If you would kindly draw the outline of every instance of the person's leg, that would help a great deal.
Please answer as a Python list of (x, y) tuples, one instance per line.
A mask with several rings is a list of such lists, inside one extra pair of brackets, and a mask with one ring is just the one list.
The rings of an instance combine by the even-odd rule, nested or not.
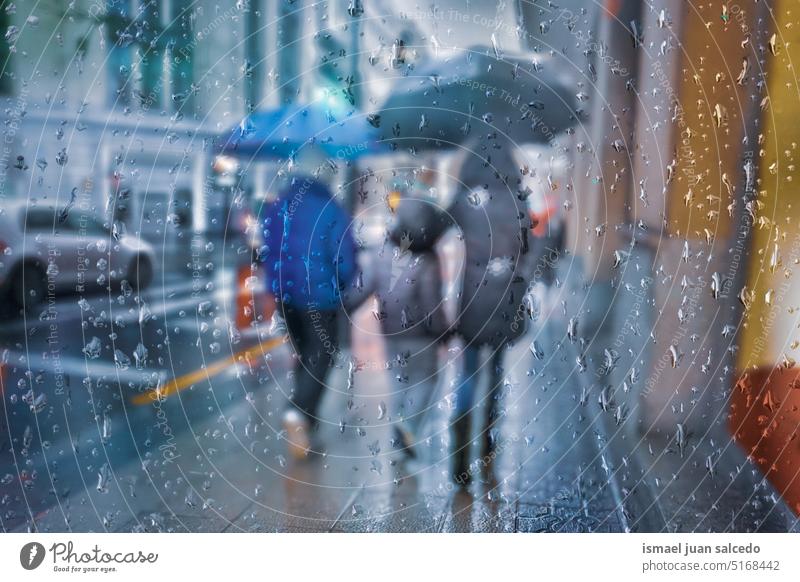
[(419, 432), (428, 406), (435, 396), (437, 385), (439, 366), (438, 344), (430, 344), (428, 338), (413, 342), (410, 348), (410, 355), (407, 365), (407, 377), (408, 381), (401, 395), (400, 409), (402, 413), (403, 422), (415, 437), (419, 437)]
[(457, 417), (462, 416), (470, 411), (474, 402), (475, 391), (477, 386), (480, 372), (479, 368), (480, 348), (475, 346), (466, 346), (463, 351), (463, 364), (462, 373), (459, 385), (456, 392), (456, 407), (455, 412)]
[(388, 396), (389, 408), (392, 419), (396, 421), (402, 413), (403, 394), (408, 381), (407, 376), (408, 367), (407, 362), (410, 353), (406, 348), (406, 343), (399, 339), (388, 337), (384, 341), (387, 370), (389, 377), (389, 392)]
[(291, 408), (299, 409), (296, 402), (297, 396), (302, 389), (301, 387), (304, 383), (300, 378), (304, 371), (303, 360), (303, 355), (306, 350), (305, 326), (303, 324), (303, 316), (301, 312), (289, 306), (281, 306), (281, 314), (284, 320), (291, 347), (294, 355), (294, 360), (292, 366), (294, 379), (292, 388), (287, 395), (288, 399), (287, 406)]
[(462, 487), (467, 486), (471, 480), (469, 457), (471, 440), (471, 431), (470, 414), (479, 377), (480, 348), (475, 346), (467, 346), (464, 350), (464, 361), (461, 380), (456, 392), (456, 406), (452, 423), (452, 436), (453, 442), (452, 446), (454, 459), (453, 468), (453, 479)]
[(496, 443), (496, 437), (498, 428), (494, 425), (497, 418), (497, 411), (499, 404), (499, 399), (502, 394), (502, 388), (504, 376), (503, 362), (503, 358), (505, 351), (505, 347), (501, 347), (493, 352), (490, 363), (489, 380), (484, 417), (482, 453), (484, 457), (491, 455)]
[(295, 358), (293, 365), (294, 385), (291, 392), (288, 405), (306, 414), (306, 404), (309, 399), (307, 392), (311, 383), (308, 372), (307, 362), (309, 355), (310, 339), (308, 333), (307, 319), (309, 315), (305, 312), (288, 307), (283, 309), (283, 315)]
[(301, 459), (306, 456), (310, 448), (310, 434), (312, 423), (304, 408), (309, 384), (306, 362), (308, 347), (307, 329), (304, 323), (306, 314), (287, 306), (281, 306), (281, 313), (285, 322), (290, 341), (295, 357), (293, 367), (294, 379), (291, 391), (288, 395), (287, 407), (283, 417), (283, 425), (288, 446), (288, 451), (293, 457)]
[(326, 380), (338, 349), (337, 336), (337, 313), (333, 311), (309, 311), (301, 313), (300, 324), (303, 328), (302, 334), (303, 340), (300, 367), (296, 371), (296, 386), (294, 398), (294, 405), (306, 415), (313, 426), (317, 423), (317, 413), (324, 390)]
[(419, 436), (419, 431), (428, 404), (431, 400), (436, 389), (438, 366), (438, 345), (431, 345), (428, 339), (386, 339), (387, 359), (390, 365), (391, 413), (395, 426), (395, 448), (401, 448), (410, 456), (416, 456), (412, 448)]
[(389, 393), (388, 397), (390, 414), (393, 424), (393, 436), (391, 440), (392, 448), (402, 450), (406, 455), (413, 457), (413, 437), (402, 424), (405, 414), (404, 404), (406, 391), (409, 385), (409, 361), (413, 348), (408, 341), (394, 337), (387, 337), (385, 341), (386, 359), (389, 377)]

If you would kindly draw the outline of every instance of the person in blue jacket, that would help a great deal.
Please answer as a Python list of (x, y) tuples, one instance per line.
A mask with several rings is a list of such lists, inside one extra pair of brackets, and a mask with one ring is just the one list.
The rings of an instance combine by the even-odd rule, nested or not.
[(296, 458), (304, 458), (311, 449), (311, 433), (317, 424), (317, 413), (328, 373), (338, 353), (338, 324), (342, 293), (351, 283), (356, 269), (356, 248), (350, 228), (351, 217), (336, 201), (319, 177), (327, 163), (321, 152), (304, 152), (291, 162), (287, 186), (282, 189), (275, 200), (266, 207), (262, 215), (265, 247), (262, 251), (268, 286), (276, 300), (278, 311), (283, 318), (296, 356), (294, 375), (295, 383), (283, 421), (289, 453)]

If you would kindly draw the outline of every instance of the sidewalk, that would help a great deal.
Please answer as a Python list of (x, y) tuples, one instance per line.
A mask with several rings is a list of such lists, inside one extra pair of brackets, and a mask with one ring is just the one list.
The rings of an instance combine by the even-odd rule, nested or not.
[[(118, 464), (96, 437), (81, 435), (77, 451), (61, 450), (58, 463), (49, 463), (30, 494), (45, 495), (44, 480), (55, 479), (49, 494), (59, 502), (37, 516), (35, 526), (41, 531), (302, 531), (443, 532), (785, 531), (787, 521), (778, 503), (745, 463), (736, 468), (736, 449), (716, 442), (693, 442), (681, 456), (671, 440), (638, 440), (599, 405), (600, 387), (576, 362), (579, 345), (566, 339), (567, 321), (559, 302), (570, 293), (562, 289), (544, 302), (540, 328), (533, 329), (505, 356), (506, 377), (493, 475), (478, 477), (466, 493), (458, 490), (449, 481), (449, 405), (459, 362), (459, 346), (451, 345), (436, 404), (426, 420), (426, 439), (419, 445), (420, 459), (412, 464), (400, 462), (392, 449), (390, 425), (379, 419), (379, 403), (387, 400), (390, 377), (382, 367), (382, 344), (369, 338), (377, 323), (366, 306), (356, 316), (352, 355), (364, 365), (348, 391), (349, 353), (333, 373), (322, 411), (321, 439), (326, 445), (326, 454), (298, 463), (287, 458), (279, 428), (291, 362), (288, 347), (283, 344), (249, 365), (235, 364), (208, 384), (203, 381), (166, 400), (160, 410), (130, 409), (128, 436), (121, 426), (114, 435), (114, 446), (133, 450)], [(153, 428), (157, 413), (165, 415), (174, 434), (175, 459), (162, 456)], [(62, 488), (58, 475), (80, 469), (82, 487)], [(705, 464), (710, 448), (726, 451), (715, 457), (711, 476)], [(112, 469), (104, 482), (98, 475), (107, 461)], [(536, 340), (538, 356), (528, 348)]]
[[(297, 464), (286, 458), (284, 444), (277, 431), (283, 401), (279, 384), (285, 386), (290, 360), (286, 345), (272, 352), (251, 372), (236, 368), (214, 380), (210, 394), (199, 386), (165, 402), (164, 409), (175, 432), (178, 459), (167, 461), (140, 441), (138, 460), (115, 468), (104, 493), (97, 490), (100, 459), (93, 466), (83, 467), (85, 490), (58, 491), (60, 503), (36, 518), (39, 531), (311, 531), (621, 531), (624, 527), (596, 440), (596, 428), (587, 407), (579, 403), (580, 389), (570, 371), (571, 359), (566, 350), (553, 344), (553, 333), (546, 327), (536, 337), (547, 353), (544, 361), (535, 361), (528, 347), (532, 338), (522, 340), (506, 357), (507, 391), (500, 407), (503, 412), (493, 478), (477, 480), (466, 493), (458, 491), (449, 480), (448, 398), (458, 361), (458, 347), (452, 346), (435, 413), (426, 418), (428, 438), (421, 445), (421, 460), (406, 467), (391, 450), (389, 426), (378, 420), (378, 403), (386, 397), (389, 375), (371, 364), (356, 374), (353, 391), (328, 392), (321, 415), (332, 421), (321, 428), (321, 437), (328, 447), (325, 456)], [(354, 355), (359, 361), (375, 363), (382, 360), (381, 346), (357, 331), (353, 338)], [(214, 402), (219, 411), (198, 422), (181, 414), (198, 402)], [(343, 366), (335, 370), (330, 382), (337, 387), (347, 387), (347, 369)], [(367, 310), (359, 314), (359, 325), (370, 326), (376, 321)]]
[[(797, 519), (751, 461), (731, 438), (724, 421), (728, 408), (727, 396), (721, 387), (713, 397), (715, 405), (702, 415), (707, 425), (702, 431), (685, 430), (680, 438), (677, 425), (671, 431), (655, 430), (640, 418), (641, 398), (647, 398), (646, 375), (650, 359), (661, 357), (664, 347), (655, 345), (647, 336), (652, 315), (640, 285), (641, 275), (634, 269), (627, 269), (615, 289), (596, 282), (588, 289), (582, 284), (573, 264), (574, 271), (563, 294), (571, 314), (580, 319), (579, 333), (584, 345), (568, 344), (574, 359), (582, 354), (587, 369), (576, 377), (599, 412), (597, 402), (605, 395), (607, 411), (597, 413), (598, 438), (602, 443), (610, 478), (615, 480), (623, 494), (619, 501), (631, 531), (660, 532), (783, 532), (797, 528)], [(655, 382), (650, 389), (664, 392), (671, 388)], [(631, 370), (637, 370), (632, 381)]]

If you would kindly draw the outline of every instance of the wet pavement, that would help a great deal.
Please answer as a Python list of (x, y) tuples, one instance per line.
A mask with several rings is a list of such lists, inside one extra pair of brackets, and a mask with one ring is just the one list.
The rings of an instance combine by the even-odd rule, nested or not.
[[(248, 331), (235, 328), (235, 275), (234, 246), (220, 242), (203, 251), (202, 264), (208, 267), (200, 286), (181, 272), (196, 267), (197, 258), (174, 252), (151, 289), (140, 298), (114, 292), (86, 298), (59, 297), (56, 320), (7, 321), (0, 337), (5, 353), (3, 427), (0, 457), (0, 526), (6, 531), (319, 531), (554, 532), (700, 530), (786, 530), (788, 518), (762, 482), (755, 498), (736, 482), (705, 481), (706, 467), (692, 455), (680, 457), (668, 443), (635, 447), (613, 430), (593, 388), (576, 364), (577, 348), (563, 337), (568, 324), (560, 306), (566, 289), (541, 290), (541, 323), (507, 353), (494, 459), (474, 465), (473, 485), (462, 491), (450, 481), (448, 423), (461, 350), (456, 340), (441, 348), (443, 367), (438, 391), (427, 413), (417, 459), (407, 462), (393, 446), (391, 425), (380, 410), (389, 397), (393, 380), (385, 368), (382, 342), (374, 340), (378, 325), (367, 304), (354, 315), (351, 348), (339, 356), (322, 409), (319, 437), (324, 453), (300, 462), (288, 458), (279, 417), (291, 385), (291, 353), (280, 331), (266, 321)], [(30, 388), (45, 396), (35, 415), (24, 396)], [(709, 486), (716, 491), (716, 503), (707, 504)], [(473, 454), (477, 457), (480, 440), (477, 427)], [(542, 353), (528, 349), (535, 339)], [(738, 476), (750, 470), (740, 465)]]

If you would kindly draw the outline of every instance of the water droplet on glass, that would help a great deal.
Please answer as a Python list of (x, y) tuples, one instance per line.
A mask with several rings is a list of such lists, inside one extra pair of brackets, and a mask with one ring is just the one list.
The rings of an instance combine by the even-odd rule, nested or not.
[(101, 341), (97, 336), (93, 336), (91, 340), (87, 343), (83, 349), (83, 353), (90, 359), (97, 359), (100, 355), (102, 346)]

